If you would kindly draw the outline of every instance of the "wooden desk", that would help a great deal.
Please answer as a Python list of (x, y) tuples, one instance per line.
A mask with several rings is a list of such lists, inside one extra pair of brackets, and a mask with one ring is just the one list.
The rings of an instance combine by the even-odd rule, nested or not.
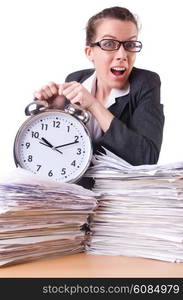
[(35, 278), (39, 277), (44, 278), (72, 278), (70, 277), (79, 278), (83, 278), (118, 277), (122, 278), (133, 277), (131, 278), (140, 277), (161, 277), (165, 278), (178, 277), (183, 278), (183, 263), (173, 263), (141, 258), (134, 258), (119, 256), (111, 256), (93, 255), (84, 253), (74, 254), (75, 255), (64, 256), (57, 258), (46, 259), (7, 267), (0, 267), (0, 278), (14, 277), (13, 278), (19, 277), (26, 278), (24, 277)]

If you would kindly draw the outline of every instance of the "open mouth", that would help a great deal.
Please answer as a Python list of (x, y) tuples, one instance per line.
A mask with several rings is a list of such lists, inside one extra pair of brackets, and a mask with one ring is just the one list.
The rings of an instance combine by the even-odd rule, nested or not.
[(116, 76), (121, 76), (125, 73), (126, 69), (127, 68), (121, 67), (113, 67), (115, 68), (111, 68), (111, 72)]

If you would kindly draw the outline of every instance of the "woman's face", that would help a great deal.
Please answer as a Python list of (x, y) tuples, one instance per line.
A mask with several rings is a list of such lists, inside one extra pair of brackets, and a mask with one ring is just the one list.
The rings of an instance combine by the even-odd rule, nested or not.
[[(85, 50), (87, 56), (94, 64), (96, 71), (98, 83), (98, 87), (109, 89), (116, 88), (123, 88), (127, 82), (135, 61), (136, 53), (126, 51), (122, 44), (119, 49), (120, 50), (108, 51), (103, 50), (98, 46), (93, 47), (87, 46)], [(97, 26), (95, 42), (99, 42), (103, 39), (113, 39), (121, 41), (136, 40), (138, 34), (136, 25), (130, 21), (123, 21), (115, 19), (103, 19)]]

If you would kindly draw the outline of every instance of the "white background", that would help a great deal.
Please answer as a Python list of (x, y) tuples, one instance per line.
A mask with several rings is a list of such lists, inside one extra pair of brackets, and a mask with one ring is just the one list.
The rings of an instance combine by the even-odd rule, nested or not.
[(160, 75), (162, 84), (161, 93), (161, 101), (164, 105), (164, 110), (166, 119), (163, 143), (159, 163), (165, 163), (183, 160), (183, 148), (182, 137), (183, 119), (182, 115), (183, 105), (182, 89), (183, 85), (183, 63), (182, 59), (183, 47), (182, 36), (183, 24), (181, 0), (168, 1), (155, 0), (151, 1), (141, 0), (113, 1), (109, 0), (26, 0), (1, 0), (0, 5), (0, 88), (1, 101), (0, 114), (0, 173), (15, 168), (13, 157), (13, 144), (16, 133), (21, 124), (26, 120), (24, 113), (25, 106), (33, 100), (33, 92), (49, 81), (63, 83), (67, 73), (92, 66), (86, 58), (84, 53), (85, 37), (85, 26), (88, 19), (94, 14), (107, 7), (114, 6), (122, 6), (126, 7), (139, 16), (142, 26), (139, 38), (143, 43), (143, 51), (138, 54), (135, 66), (155, 71)]

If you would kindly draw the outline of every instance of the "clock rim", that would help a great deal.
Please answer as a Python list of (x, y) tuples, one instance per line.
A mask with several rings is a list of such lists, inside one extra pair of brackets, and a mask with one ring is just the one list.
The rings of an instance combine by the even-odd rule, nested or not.
[[(52, 182), (63, 183), (76, 183), (80, 180), (87, 170), (90, 165), (92, 159), (93, 153), (93, 147), (91, 137), (88, 129), (84, 123), (79, 119), (73, 115), (69, 114), (70, 113), (63, 111), (65, 110), (53, 109), (46, 109), (46, 110), (30, 116), (27, 120), (25, 120), (19, 128), (17, 132), (14, 140), (13, 151), (14, 160), (16, 167), (20, 167), (24, 169), (29, 171), (34, 174), (35, 173), (27, 169), (22, 166), (19, 159), (18, 148), (19, 143), (18, 142), (20, 136), (26, 125), (31, 124), (32, 120), (37, 119), (41, 116), (49, 113), (53, 114), (56, 113), (68, 115), (75, 118), (84, 128), (85, 131), (89, 139), (90, 145), (90, 149), (89, 158), (87, 163), (85, 167), (80, 174), (76, 177), (68, 181), (56, 180), (49, 178)], [(36, 174), (37, 175), (39, 175), (40, 174)]]

